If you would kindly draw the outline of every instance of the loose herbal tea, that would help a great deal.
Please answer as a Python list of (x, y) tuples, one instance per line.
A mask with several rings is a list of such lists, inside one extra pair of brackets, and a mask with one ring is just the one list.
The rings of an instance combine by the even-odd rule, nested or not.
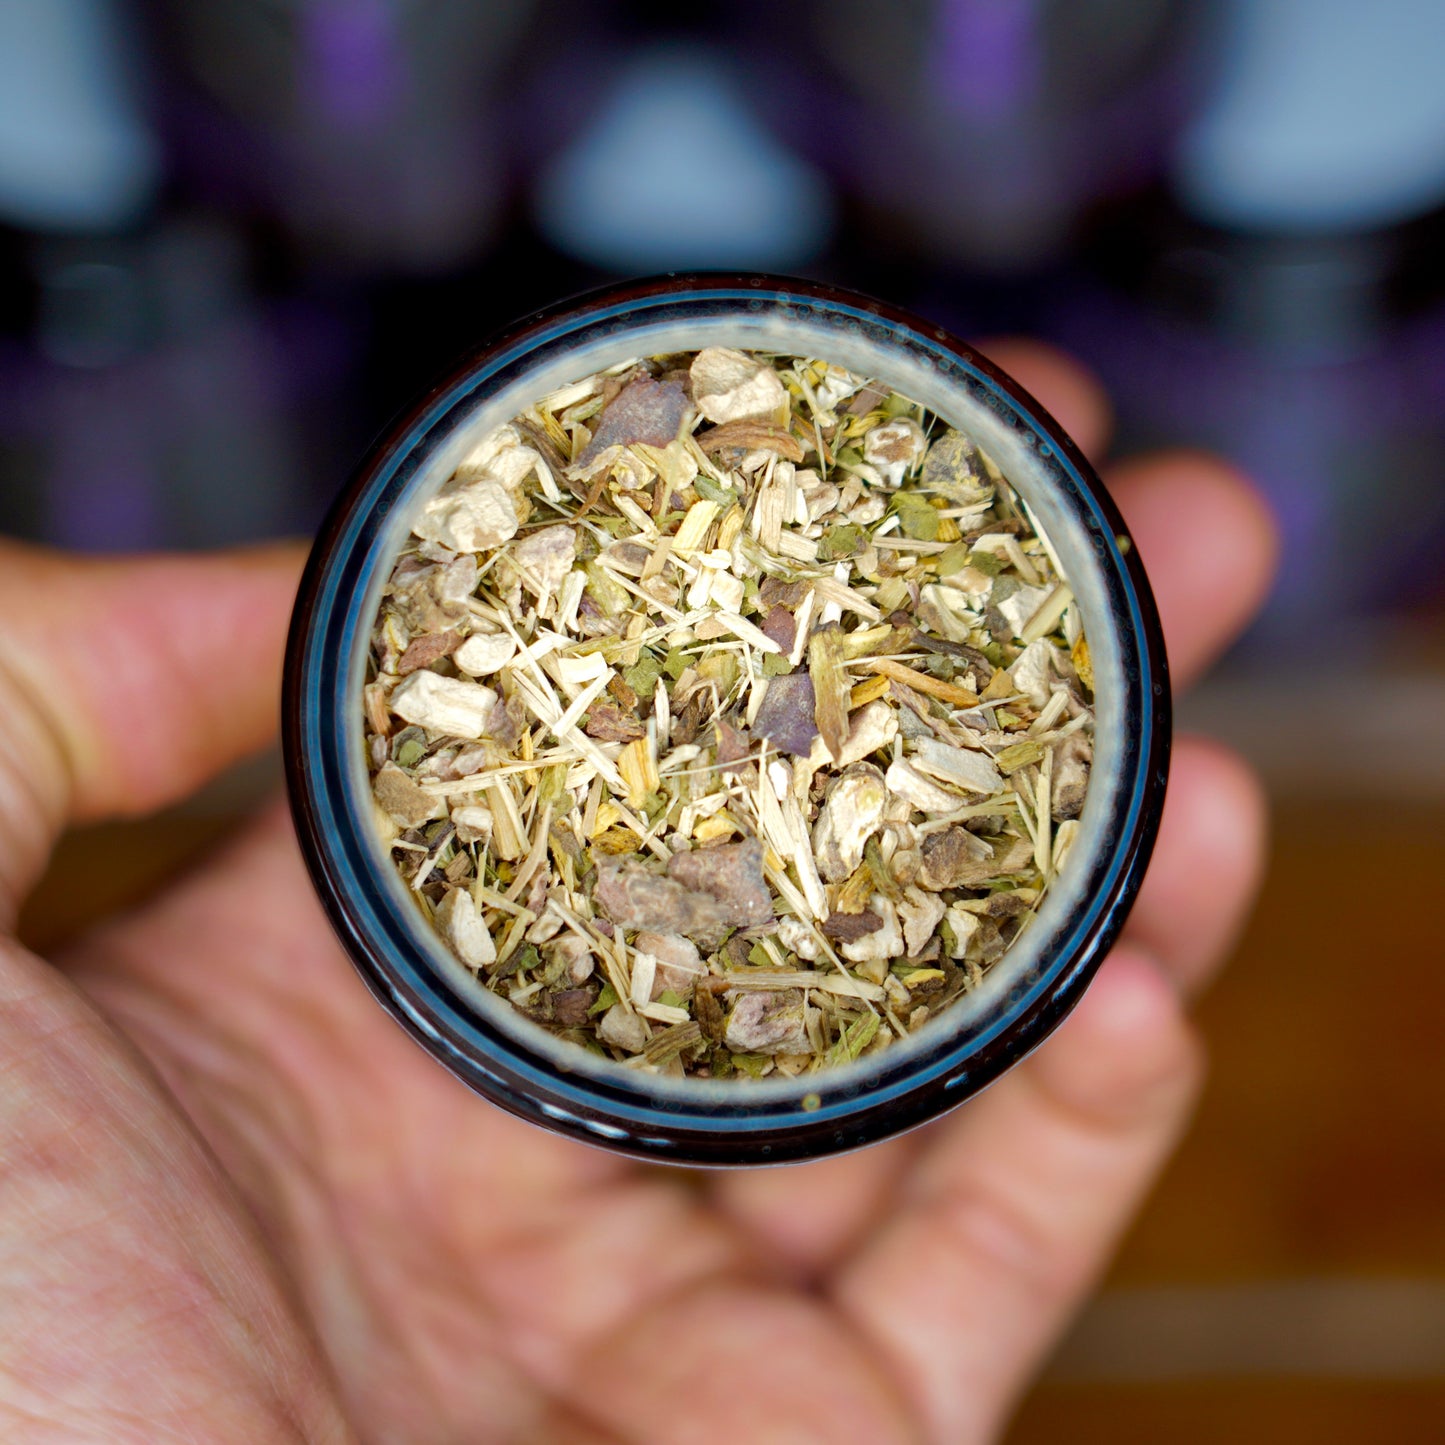
[(970, 438), (883, 384), (822, 361), (711, 348), (621, 364), (543, 397), (487, 436), (423, 509), (383, 592), (362, 708), (380, 832), (417, 903), (457, 958), (540, 1029), (634, 1067), (710, 1078), (801, 1074), (856, 1059), (920, 1028), (978, 982), (1026, 928), (1071, 847), (1089, 778), (1093, 726), (1091, 661), (1072, 593), (1049, 542), (993, 462)]

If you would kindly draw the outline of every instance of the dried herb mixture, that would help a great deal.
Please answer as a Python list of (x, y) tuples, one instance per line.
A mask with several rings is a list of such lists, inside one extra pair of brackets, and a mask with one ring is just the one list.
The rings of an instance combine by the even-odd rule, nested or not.
[(420, 515), (383, 593), (363, 707), (378, 826), (398, 870), (450, 949), (482, 982), (545, 1030), (634, 1067), (707, 1077), (795, 1075), (859, 1058), (919, 1028), (981, 979), (1026, 926), (1071, 846), (1089, 777), (1093, 723), (1089, 649), (1054, 553), (990, 458), (906, 396), (826, 362), (713, 348), (619, 365), (548, 395), (487, 436)]

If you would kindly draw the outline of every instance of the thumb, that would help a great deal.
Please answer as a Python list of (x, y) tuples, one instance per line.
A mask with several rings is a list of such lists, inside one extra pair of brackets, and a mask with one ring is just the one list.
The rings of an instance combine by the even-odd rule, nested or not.
[(9, 921), (65, 822), (141, 813), (180, 799), (224, 767), (265, 744), (276, 728), (281, 654), (303, 550), (291, 543), (217, 554), (127, 559), (85, 559), (0, 541), (0, 801), (0, 921)]

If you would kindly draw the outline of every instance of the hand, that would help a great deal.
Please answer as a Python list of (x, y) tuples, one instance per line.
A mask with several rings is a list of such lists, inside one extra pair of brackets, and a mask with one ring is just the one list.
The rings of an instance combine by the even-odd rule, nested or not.
[[(1074, 1014), (1033, 1058), (956, 1114), (908, 1137), (848, 1157), (782, 1170), (710, 1175), (643, 1167), (554, 1138), (488, 1107), (421, 1053), (373, 1002), (328, 933), (279, 806), (156, 901), (101, 928), (49, 964), (0, 937), (0, 1435), (7, 1441), (301, 1441), (750, 1441), (986, 1441), (1101, 1266), (1184, 1122), (1201, 1066), (1182, 1006), (1228, 949), (1259, 872), (1264, 817), (1256, 787), (1238, 762), (1210, 743), (1180, 741), (1158, 851), (1126, 935)], [(0, 926), (5, 933), (65, 822), (144, 812), (179, 798), (271, 734), (283, 630), (299, 559), (289, 548), (211, 559), (84, 562), (7, 545), (0, 552)], [(1155, 582), (1178, 683), (1195, 676), (1252, 613), (1272, 570), (1272, 528), (1254, 495), (1219, 463), (1177, 454), (1118, 467), (1110, 480)], [(1055, 354), (1016, 342), (991, 349), (1092, 452), (1104, 445), (1105, 408), (1091, 383)]]

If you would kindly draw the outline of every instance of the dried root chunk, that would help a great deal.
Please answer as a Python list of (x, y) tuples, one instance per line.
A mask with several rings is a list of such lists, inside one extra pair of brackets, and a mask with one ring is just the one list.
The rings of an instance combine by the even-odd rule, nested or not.
[(794, 989), (774, 993), (750, 992), (739, 997), (728, 1015), (724, 1040), (730, 1048), (741, 1052), (770, 1054), (806, 1052), (809, 1048), (802, 994)]
[(761, 844), (754, 838), (741, 843), (708, 847), (694, 851), (675, 854), (667, 864), (669, 876), (687, 887), (712, 896), (722, 909), (725, 922), (729, 927), (750, 928), (771, 924), (773, 920), (772, 897), (763, 873)]
[(1088, 786), (1092, 755), (1091, 742), (1081, 733), (1073, 733), (1055, 749), (1052, 778), (1052, 815), (1056, 821), (1078, 818)]
[(655, 959), (655, 974), (649, 998), (656, 999), (669, 992), (684, 996), (691, 993), (696, 983), (707, 971), (697, 946), (689, 939), (678, 935), (641, 931), (634, 940), (634, 949)]
[(866, 842), (882, 826), (887, 797), (883, 774), (875, 765), (860, 763), (850, 768), (832, 784), (813, 832), (813, 847), (820, 873), (826, 880), (838, 882), (848, 877), (862, 864)]
[(408, 773), (391, 762), (386, 762), (373, 780), (373, 788), (377, 801), (389, 816), (403, 827), (414, 828), (427, 821), (443, 816), (445, 812), (443, 800), (428, 793), (419, 786)]
[(706, 941), (717, 941), (729, 928), (725, 909), (712, 894), (695, 891), (674, 880), (657, 874), (631, 856), (620, 858), (605, 857), (597, 861), (597, 879), (594, 896), (605, 913), (617, 926), (627, 929), (648, 929), (684, 935)]
[(648, 1038), (647, 1024), (638, 1014), (617, 1003), (605, 1012), (597, 1028), (597, 1037), (604, 1042), (632, 1054), (640, 1053), (646, 1045)]
[(867, 434), (863, 457), (884, 476), (890, 486), (897, 487), (901, 482), (906, 471), (911, 468), (923, 453), (926, 445), (923, 433), (914, 421), (904, 418), (876, 427)]
[(955, 888), (976, 888), (997, 878), (1022, 871), (1028, 867), (1035, 850), (1030, 839), (1017, 837), (988, 842), (960, 826), (930, 836), (924, 840), (918, 882), (924, 888), (934, 891)]
[(497, 960), (494, 942), (469, 892), (462, 888), (451, 888), (436, 910), (435, 919), (438, 929), (460, 961), (474, 969), (479, 969)]
[(543, 604), (553, 596), (572, 567), (576, 556), (576, 535), (572, 528), (559, 525), (545, 528), (530, 535), (511, 550), (510, 561), (519, 576), (522, 586)]
[(1094, 673), (1076, 599), (1052, 549), (989, 456), (911, 399), (826, 362), (711, 347), (692, 354), (637, 358), (543, 396), (484, 437), (420, 513), (383, 591), (358, 709), (372, 781), (377, 835), (450, 951), (536, 1026), (644, 1071), (741, 1079), (843, 1066), (934, 1020), (1002, 958), (1072, 852), (1091, 775)]
[(840, 951), (846, 959), (856, 963), (878, 962), (902, 956), (905, 944), (897, 910), (892, 901), (880, 893), (874, 895), (868, 911), (880, 920), (879, 926), (854, 939), (841, 944)]
[(430, 671), (422, 671), (412, 675), (398, 685), (391, 695), (391, 709), (400, 717), (431, 732), (454, 737), (474, 739), (482, 737), (488, 729), (498, 698), (492, 689), (473, 682), (440, 676)]
[(453, 655), (458, 668), (473, 677), (492, 676), (516, 654), (516, 643), (507, 633), (493, 633), (477, 633), (468, 638), (457, 647)]
[(414, 527), (415, 535), (458, 552), (477, 552), (499, 546), (517, 533), (518, 519), (511, 495), (504, 484), (493, 476), (483, 476), (472, 480), (462, 478), (428, 502)]
[(700, 412), (709, 421), (719, 425), (740, 421), (765, 421), (774, 417), (787, 401), (787, 393), (774, 368), (762, 360), (732, 349), (713, 347), (699, 351), (692, 364), (690, 374), (694, 400)]

